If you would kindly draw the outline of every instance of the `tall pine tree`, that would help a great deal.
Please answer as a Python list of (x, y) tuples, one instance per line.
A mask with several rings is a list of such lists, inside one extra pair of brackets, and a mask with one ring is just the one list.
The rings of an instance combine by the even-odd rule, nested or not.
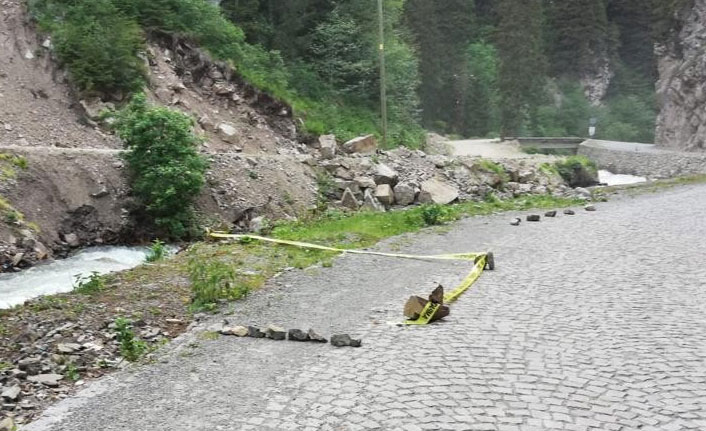
[(550, 0), (545, 2), (546, 7), (553, 38), (550, 42), (550, 51), (552, 59), (552, 68), (555, 76), (562, 76), (579, 77), (594, 74), (594, 68), (603, 64), (605, 59), (609, 57), (614, 46), (611, 35), (604, 0)]
[(498, 11), (500, 18), (496, 40), (499, 57), (499, 70), (498, 83), (500, 98), (501, 136), (518, 136), (524, 122), (529, 116), (532, 107), (541, 101), (545, 76), (546, 62), (542, 49), (542, 0), (499, 0)]
[(420, 93), (423, 108), (422, 117), (425, 125), (446, 132), (464, 133), (465, 125), (465, 118), (467, 99), (468, 77), (467, 49), (472, 37), (473, 27), (473, 0), (447, 0), (442, 2), (423, 0), (408, 0), (405, 5), (405, 15), (414, 37), (419, 58), (421, 82)]

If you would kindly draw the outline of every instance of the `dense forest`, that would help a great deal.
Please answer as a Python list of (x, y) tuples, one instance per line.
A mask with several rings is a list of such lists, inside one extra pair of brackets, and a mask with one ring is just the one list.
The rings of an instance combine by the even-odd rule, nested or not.
[[(390, 122), (390, 145), (419, 145), (423, 129), (467, 137), (535, 135), (586, 135), (590, 117), (598, 120), (597, 137), (650, 143), (654, 137), (656, 61), (653, 46), (670, 34), (674, 12), (689, 0), (384, 0), (385, 51)], [(150, 30), (177, 33), (194, 39), (218, 58), (230, 61), (246, 79), (291, 104), (309, 134), (335, 133), (341, 140), (379, 129), (379, 48), (377, 7), (375, 0), (223, 0), (219, 2), (196, 0), (31, 0), (30, 9), (43, 27), (54, 34), (58, 57), (67, 65), (76, 84), (86, 93), (132, 92), (144, 85), (144, 71), (138, 55)]]

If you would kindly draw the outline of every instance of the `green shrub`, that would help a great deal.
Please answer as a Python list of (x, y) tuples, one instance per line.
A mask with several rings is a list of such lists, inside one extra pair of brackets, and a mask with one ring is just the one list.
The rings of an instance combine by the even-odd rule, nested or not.
[(148, 348), (147, 344), (143, 341), (136, 337), (132, 329), (130, 321), (124, 318), (117, 318), (115, 321), (115, 330), (120, 347), (120, 353), (122, 357), (131, 362), (137, 361), (141, 357), (147, 352)]
[(164, 243), (158, 239), (155, 239), (152, 244), (145, 259), (145, 261), (149, 263), (159, 261), (165, 258), (167, 254), (167, 250)]
[(426, 226), (438, 225), (448, 221), (451, 214), (451, 210), (447, 207), (443, 205), (435, 204), (428, 204), (421, 207), (420, 213), (423, 221)]
[(90, 94), (115, 93), (127, 94), (140, 89), (144, 83), (145, 71), (144, 63), (137, 55), (144, 47), (140, 28), (137, 24), (119, 11), (111, 0), (76, 0), (69, 2), (54, 0), (35, 0), (29, 4), (43, 27), (53, 34), (53, 43), (60, 61), (67, 67), (73, 81), (82, 92)]
[(188, 271), (192, 289), (192, 301), (191, 308), (194, 310), (210, 310), (215, 309), (216, 305), (221, 301), (228, 300), (236, 300), (246, 296), (249, 292), (249, 287), (245, 284), (237, 282), (237, 274), (233, 265), (217, 260), (206, 260), (193, 257), (188, 264)]
[(560, 176), (572, 187), (580, 187), (589, 186), (597, 184), (597, 167), (594, 162), (583, 156), (572, 156), (559, 161), (555, 162), (556, 169)]
[(192, 205), (205, 183), (206, 161), (197, 151), (198, 138), (191, 132), (192, 120), (184, 114), (162, 107), (148, 107), (144, 94), (137, 94), (127, 107), (118, 114), (116, 128), (127, 149), (124, 155), (130, 171), (132, 189), (154, 226), (169, 237), (179, 239), (193, 235), (194, 224)]
[(4, 219), (6, 223), (10, 224), (14, 224), (22, 220), (22, 213), (21, 213), (16, 210), (12, 209), (5, 212)]
[(80, 274), (75, 275), (75, 280), (73, 284), (73, 291), (82, 294), (89, 295), (94, 294), (103, 290), (105, 286), (105, 282), (103, 277), (99, 273), (94, 271), (88, 276), (84, 276)]

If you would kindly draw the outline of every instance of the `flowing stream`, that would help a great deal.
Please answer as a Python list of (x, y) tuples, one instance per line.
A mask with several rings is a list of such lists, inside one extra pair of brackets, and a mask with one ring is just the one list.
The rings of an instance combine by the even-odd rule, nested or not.
[(72, 291), (76, 274), (87, 276), (94, 272), (102, 274), (129, 269), (137, 266), (143, 263), (148, 252), (148, 247), (103, 246), (85, 249), (70, 257), (41, 264), (21, 272), (15, 273), (0, 274), (0, 309), (11, 307), (38, 296)]
[(620, 174), (613, 174), (612, 172), (605, 170), (599, 170), (598, 174), (599, 178), (599, 182), (606, 184), (609, 186), (625, 185), (646, 182), (648, 178), (639, 176)]

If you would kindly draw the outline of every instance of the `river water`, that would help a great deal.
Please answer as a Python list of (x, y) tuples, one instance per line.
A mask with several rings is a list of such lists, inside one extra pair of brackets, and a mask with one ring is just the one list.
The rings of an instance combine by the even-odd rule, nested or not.
[(599, 170), (598, 174), (599, 178), (599, 182), (606, 184), (609, 186), (626, 185), (639, 183), (646, 182), (648, 178), (638, 176), (619, 174), (613, 174), (612, 172), (605, 170)]
[[(29, 299), (43, 295), (72, 291), (76, 275), (81, 274), (86, 277), (95, 271), (101, 274), (130, 269), (143, 263), (148, 251), (147, 247), (104, 246), (85, 249), (68, 258), (54, 261), (17, 273), (9, 274), (0, 274), (0, 309), (7, 308), (20, 304)], [(599, 173), (599, 182), (612, 186), (638, 183), (648, 181), (645, 177), (615, 174), (602, 169)]]
[(43, 295), (67, 292), (71, 291), (77, 274), (88, 276), (94, 271), (102, 274), (129, 269), (137, 266), (143, 263), (148, 252), (148, 247), (103, 246), (85, 249), (70, 257), (41, 264), (21, 272), (0, 274), (0, 308), (8, 308), (22, 303), (28, 299)]

